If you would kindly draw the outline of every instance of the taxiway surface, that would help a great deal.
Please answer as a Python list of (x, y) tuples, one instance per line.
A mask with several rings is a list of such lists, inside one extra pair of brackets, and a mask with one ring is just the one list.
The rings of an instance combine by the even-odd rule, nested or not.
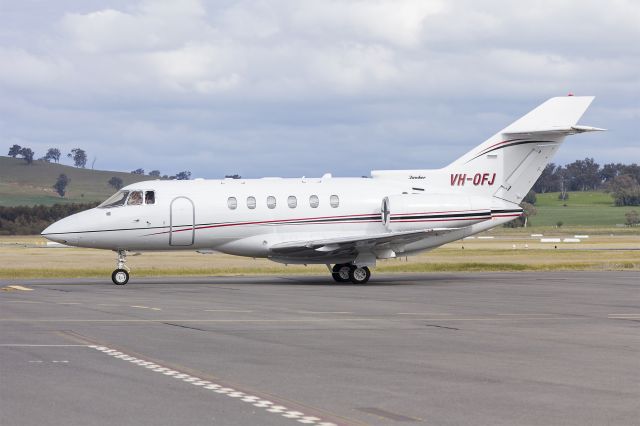
[(246, 425), (329, 424), (542, 425), (637, 425), (640, 414), (640, 274), (636, 272), (551, 272), (547, 273), (497, 273), (377, 275), (365, 286), (330, 284), (327, 277), (279, 277), (135, 279), (122, 288), (101, 280), (55, 280), (0, 282), (0, 305), (0, 425), (68, 424), (73, 425)]

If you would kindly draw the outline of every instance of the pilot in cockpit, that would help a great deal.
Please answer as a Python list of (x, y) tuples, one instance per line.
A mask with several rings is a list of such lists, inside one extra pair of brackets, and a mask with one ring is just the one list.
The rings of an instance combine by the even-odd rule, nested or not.
[(140, 205), (143, 203), (141, 191), (132, 191), (130, 195), (127, 204), (132, 205)]
[(145, 204), (149, 204), (148, 205), (156, 203), (155, 202), (155, 192), (153, 191), (146, 191), (145, 194)]

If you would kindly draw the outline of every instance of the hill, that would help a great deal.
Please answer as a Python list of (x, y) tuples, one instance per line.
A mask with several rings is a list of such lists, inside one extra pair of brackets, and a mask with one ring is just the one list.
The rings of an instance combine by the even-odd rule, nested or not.
[[(110, 178), (115, 176), (121, 178), (125, 185), (141, 181), (155, 179), (148, 176), (136, 175), (130, 173), (77, 168), (69, 166), (41, 161), (34, 161), (32, 165), (27, 165), (23, 160), (0, 156), (0, 206), (14, 206), (23, 205), (30, 206), (38, 204), (49, 205), (57, 203), (84, 203), (104, 200), (116, 190), (107, 183)], [(52, 186), (61, 173), (66, 174), (70, 180), (65, 197), (59, 197)]]

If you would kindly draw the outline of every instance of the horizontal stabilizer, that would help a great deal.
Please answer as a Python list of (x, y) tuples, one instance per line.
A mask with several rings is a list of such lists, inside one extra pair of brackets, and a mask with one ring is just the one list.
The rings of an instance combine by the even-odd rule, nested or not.
[(513, 137), (554, 135), (571, 135), (580, 133), (602, 131), (606, 131), (606, 129), (588, 126), (575, 125), (575, 126), (553, 128), (529, 130), (509, 130), (502, 133), (505, 137)]

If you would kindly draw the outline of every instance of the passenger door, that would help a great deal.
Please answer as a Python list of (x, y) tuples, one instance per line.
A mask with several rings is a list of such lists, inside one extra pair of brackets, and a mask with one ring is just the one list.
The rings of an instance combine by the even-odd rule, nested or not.
[(193, 202), (189, 198), (181, 196), (173, 199), (170, 206), (170, 230), (169, 245), (174, 246), (190, 246), (194, 244), (195, 230), (195, 210)]

